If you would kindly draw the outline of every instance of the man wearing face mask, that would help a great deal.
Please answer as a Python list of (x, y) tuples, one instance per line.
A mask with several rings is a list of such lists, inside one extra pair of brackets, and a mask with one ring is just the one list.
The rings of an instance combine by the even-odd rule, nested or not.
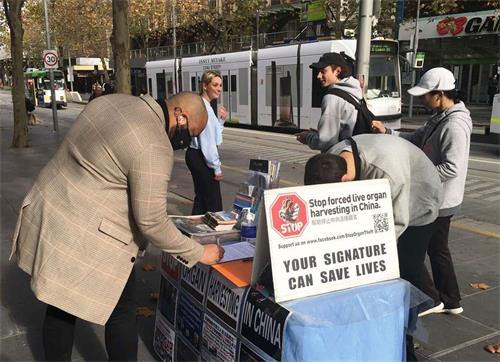
[[(137, 361), (137, 332), (135, 310), (135, 278), (133, 268), (139, 249), (145, 249), (148, 242), (169, 253), (186, 266), (191, 268), (195, 263), (213, 264), (222, 258), (224, 251), (215, 244), (201, 245), (181, 234), (167, 215), (167, 189), (173, 164), (173, 149), (189, 146), (190, 136), (196, 136), (205, 128), (207, 115), (201, 97), (192, 93), (179, 93), (160, 105), (148, 95), (137, 97), (121, 94), (114, 94), (96, 99), (83, 110), (69, 131), (57, 152), (42, 170), (22, 204), (12, 243), (12, 253), (21, 269), (31, 276), (31, 288), (39, 300), (47, 304), (42, 334), (46, 360), (71, 360), (75, 322), (79, 318), (105, 326), (105, 341), (109, 361)], [(169, 111), (179, 107), (179, 115)]]

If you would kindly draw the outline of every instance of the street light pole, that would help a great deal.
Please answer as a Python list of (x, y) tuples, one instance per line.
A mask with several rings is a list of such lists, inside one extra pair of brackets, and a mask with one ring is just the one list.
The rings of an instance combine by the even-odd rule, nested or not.
[[(58, 132), (58, 123), (57, 108), (55, 92), (55, 88), (54, 73), (52, 67), (49, 71), (50, 82), (51, 94), (52, 112), (53, 116), (53, 128), (54, 132)], [(50, 34), (48, 16), (47, 5), (46, 0), (43, 0), (45, 19), (46, 36), (47, 50), (51, 50)]]
[(174, 67), (175, 67), (174, 72), (174, 78), (175, 90), (177, 93), (180, 89), (179, 85), (177, 83), (178, 78), (177, 73), (178, 72), (177, 67), (177, 51), (176, 46), (177, 48), (176, 33), (176, 0), (172, 0), (172, 15), (173, 37), (173, 47)]
[[(411, 63), (412, 71), (412, 76), (411, 87), (415, 87), (416, 77), (416, 72), (414, 67), (416, 62), (416, 57), (418, 48), (419, 30), (418, 25), (420, 9), (420, 0), (418, 0), (417, 3), (417, 11), (415, 23), (415, 29), (413, 41), (412, 60), (412, 65)], [(410, 119), (413, 115), (413, 97), (414, 96), (410, 95), (410, 99), (408, 112), (408, 116)]]
[(360, 83), (364, 93), (368, 85), (370, 58), (371, 42), (373, 13), (373, 0), (362, 0), (359, 5), (359, 27), (356, 52), (356, 76)]
[(260, 9), (257, 9), (256, 14), (256, 50), (260, 49), (259, 48), (259, 34), (260, 28), (259, 30), (260, 18)]

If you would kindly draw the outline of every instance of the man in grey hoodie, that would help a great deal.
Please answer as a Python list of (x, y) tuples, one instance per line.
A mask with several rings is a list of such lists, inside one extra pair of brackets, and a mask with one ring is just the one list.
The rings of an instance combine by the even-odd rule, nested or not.
[(356, 180), (387, 179), (390, 185), (396, 235), (398, 239), (398, 254), (400, 261), (400, 276), (418, 287), (421, 287), (421, 273), (430, 236), (433, 222), (438, 216), (438, 211), (443, 199), (442, 187), (438, 174), (433, 165), (421, 150), (417, 147), (402, 139), (385, 135), (362, 134), (340, 142), (331, 148), (328, 153), (314, 156), (306, 163), (304, 181), (305, 185), (321, 183), (343, 182)]
[[(357, 110), (353, 105), (342, 98), (332, 94), (326, 94), (323, 98), (321, 106), (321, 117), (318, 123), (317, 131), (315, 130), (303, 131), (295, 135), (298, 141), (309, 146), (311, 149), (320, 150), (324, 153), (335, 144), (342, 140), (352, 136), (357, 117)], [(362, 90), (359, 81), (351, 76), (350, 68), (344, 57), (340, 54), (331, 52), (333, 53), (326, 53), (320, 57), (319, 61), (310, 65), (310, 68), (319, 70), (317, 78), (323, 87), (334, 88), (340, 89), (348, 93), (358, 102), (362, 99)]]
[[(356, 180), (387, 179), (390, 185), (396, 236), (398, 240), (398, 253), (400, 276), (418, 288), (422, 289), (422, 269), (424, 265), (425, 255), (434, 227), (434, 221), (438, 215), (439, 208), (443, 201), (442, 188), (438, 173), (432, 163), (419, 148), (400, 138), (384, 135), (362, 134), (338, 143), (325, 154), (319, 154), (308, 160), (305, 168), (304, 185), (339, 182), (346, 182)], [(406, 335), (406, 357), (408, 361), (416, 361), (412, 336)]]
[(447, 68), (437, 67), (426, 72), (419, 81), (418, 85), (408, 90), (411, 95), (418, 96), (423, 105), (435, 112), (425, 125), (410, 133), (392, 131), (384, 127), (382, 123), (375, 121), (371, 125), (381, 133), (392, 133), (406, 139), (422, 149), (435, 166), (443, 185), (444, 199), (439, 211), (439, 216), (434, 223), (435, 227), (427, 252), (430, 258), (433, 276), (433, 281), (424, 265), (423, 271), (423, 291), (434, 299), (435, 303), (434, 307), (420, 314), (421, 316), (432, 313), (440, 313), (457, 314), (462, 313), (463, 309), (460, 305), (460, 293), (448, 244), (449, 231), (451, 218), (459, 209), (463, 200), (464, 190), (468, 164), (472, 123), (470, 113), (462, 102), (458, 99), (455, 89), (455, 82), (454, 75)]

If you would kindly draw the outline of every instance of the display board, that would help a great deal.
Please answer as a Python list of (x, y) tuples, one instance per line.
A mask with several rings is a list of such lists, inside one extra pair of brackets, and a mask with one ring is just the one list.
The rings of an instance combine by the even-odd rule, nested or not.
[(162, 258), (160, 288), (154, 337), (154, 349), (161, 361), (203, 361), (220, 360), (229, 361), (262, 360), (281, 360), (285, 326), (290, 313), (287, 309), (271, 301), (251, 287), (238, 288), (213, 268), (199, 264), (190, 269), (181, 264), (167, 253), (162, 253)]
[[(394, 226), (390, 188), (388, 179), (336, 183), (268, 190), (264, 191), (267, 237), (258, 239), (257, 244), (268, 244), (276, 303), (397, 278), (399, 274), (396, 237)], [(259, 245), (257, 245), (256, 258), (263, 258), (259, 253)], [(266, 263), (256, 260), (256, 265), (262, 265)], [(265, 231), (260, 230), (261, 237)]]

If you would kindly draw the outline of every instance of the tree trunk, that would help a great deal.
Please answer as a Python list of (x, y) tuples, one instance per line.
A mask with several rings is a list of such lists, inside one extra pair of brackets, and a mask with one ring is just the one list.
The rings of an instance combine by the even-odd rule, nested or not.
[(28, 140), (27, 115), (25, 103), (24, 84), (23, 59), (23, 35), (24, 31), (22, 25), (22, 15), (21, 10), (24, 4), (24, 0), (3, 0), (4, 9), (10, 30), (11, 44), (12, 70), (12, 91), (14, 129), (12, 143), (13, 148), (29, 147)]
[(129, 0), (112, 0), (113, 16), (113, 43), (113, 55), (115, 62), (115, 87), (117, 93), (131, 94), (130, 64), (129, 60), (130, 46), (128, 20), (128, 14)]
[(100, 58), (102, 67), (104, 72), (104, 81), (105, 83), (109, 83), (110, 81), (110, 79), (107, 66), (106, 67), (106, 62), (104, 58), (105, 57), (102, 57)]

